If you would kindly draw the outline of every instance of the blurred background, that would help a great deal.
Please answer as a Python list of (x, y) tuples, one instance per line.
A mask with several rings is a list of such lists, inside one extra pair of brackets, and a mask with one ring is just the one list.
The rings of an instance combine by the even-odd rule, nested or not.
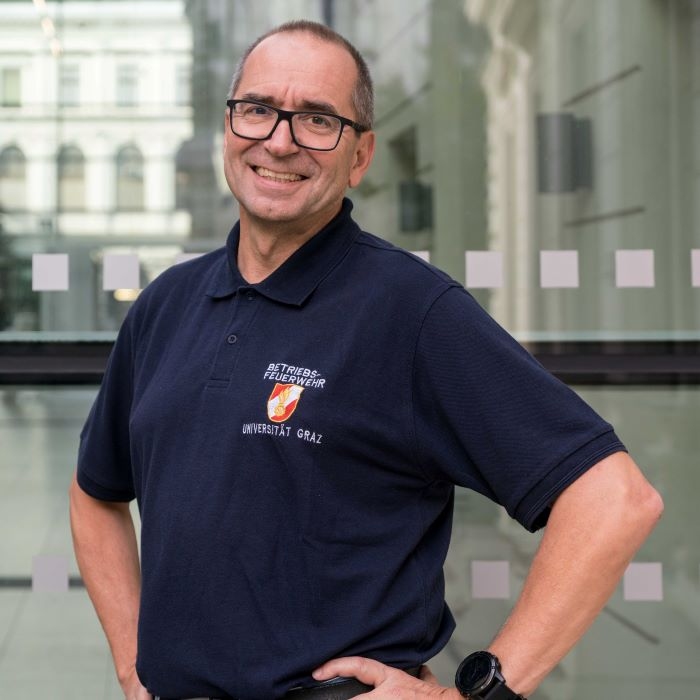
[[(362, 185), (350, 193), (361, 226), (433, 262), (461, 282), (498, 321), (615, 426), (637, 461), (665, 498), (667, 514), (628, 570), (614, 597), (586, 637), (533, 696), (536, 700), (689, 698), (698, 693), (700, 644), (700, 467), (700, 116), (700, 0), (0, 0), (0, 698), (121, 698), (109, 653), (73, 559), (67, 515), (67, 487), (75, 467), (78, 438), (119, 325), (138, 292), (170, 265), (221, 246), (238, 212), (224, 179), (221, 160), (226, 95), (236, 59), (255, 37), (285, 20), (305, 18), (326, 23), (350, 39), (368, 59), (377, 90), (377, 157)], [(481, 497), (460, 490), (446, 577), (459, 628), (433, 667), (447, 684), (463, 655), (490, 642), (516, 597), (537, 541)]]

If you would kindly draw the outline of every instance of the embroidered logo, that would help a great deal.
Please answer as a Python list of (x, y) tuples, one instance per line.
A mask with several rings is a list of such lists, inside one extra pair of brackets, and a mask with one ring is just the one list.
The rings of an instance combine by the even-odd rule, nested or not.
[(276, 383), (267, 403), (267, 411), (269, 419), (276, 423), (281, 423), (289, 419), (297, 407), (299, 400), (304, 388), (294, 384), (284, 384)]

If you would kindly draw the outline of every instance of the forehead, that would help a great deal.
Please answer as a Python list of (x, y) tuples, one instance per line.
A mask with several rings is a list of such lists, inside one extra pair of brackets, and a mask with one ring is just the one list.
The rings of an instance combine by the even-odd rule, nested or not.
[(260, 43), (251, 53), (245, 63), (241, 80), (236, 97), (251, 94), (268, 97), (282, 106), (293, 107), (308, 101), (319, 101), (328, 102), (341, 112), (347, 112), (352, 106), (351, 98), (357, 75), (357, 68), (352, 57), (344, 47), (325, 41), (305, 32), (290, 32), (272, 35)]

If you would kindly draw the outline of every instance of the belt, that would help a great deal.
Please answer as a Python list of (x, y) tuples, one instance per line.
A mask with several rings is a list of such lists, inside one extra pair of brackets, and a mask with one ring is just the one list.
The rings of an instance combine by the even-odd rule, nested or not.
[[(365, 684), (354, 678), (345, 678), (339, 677), (313, 686), (292, 688), (284, 696), (285, 700), (346, 700), (373, 690), (373, 686)], [(155, 700), (237, 700), (229, 696), (186, 698), (167, 698), (155, 695)], [(420, 670), (420, 666), (403, 670), (416, 678)]]

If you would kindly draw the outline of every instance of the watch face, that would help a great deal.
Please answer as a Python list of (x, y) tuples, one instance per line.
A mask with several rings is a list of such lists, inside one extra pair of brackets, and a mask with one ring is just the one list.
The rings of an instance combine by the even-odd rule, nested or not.
[(465, 659), (460, 666), (458, 671), (459, 685), (460, 690), (468, 693), (478, 691), (484, 689), (490, 682), (493, 678), (495, 670), (495, 660), (490, 653), (483, 652), (476, 652)]

